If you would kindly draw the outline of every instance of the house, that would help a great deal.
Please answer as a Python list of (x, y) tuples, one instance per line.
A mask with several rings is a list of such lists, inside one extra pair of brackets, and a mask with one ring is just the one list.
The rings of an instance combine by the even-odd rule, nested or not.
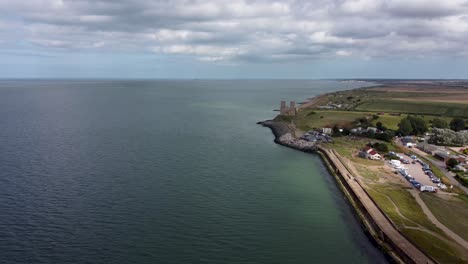
[(408, 136), (403, 137), (401, 138), (401, 142), (405, 145), (408, 143), (413, 143), (413, 141), (412, 137)]
[(358, 156), (362, 158), (375, 160), (379, 160), (382, 159), (381, 155), (377, 153), (374, 149), (368, 146), (366, 146), (359, 152)]
[(436, 147), (433, 145), (429, 144), (425, 142), (421, 142), (417, 144), (417, 148), (427, 153), (432, 155), (433, 153), (433, 152), (437, 151), (437, 147)]
[(365, 146), (363, 149), (363, 152), (364, 150), (367, 154), (368, 153), (373, 150), (373, 148), (369, 146)]
[(369, 154), (365, 151), (363, 150), (359, 152), (358, 155), (360, 158), (369, 159)]
[(461, 155), (450, 155), (450, 154), (446, 152), (439, 151), (434, 154), (434, 156), (437, 158), (445, 162), (446, 162), (450, 159), (454, 159), (461, 163), (465, 163), (467, 158)]
[(322, 128), (322, 133), (327, 134), (332, 134), (332, 128)]
[(372, 151), (368, 152), (369, 156), (369, 159), (374, 160), (380, 160), (382, 158), (380, 154), (379, 154), (374, 150), (370, 150)]

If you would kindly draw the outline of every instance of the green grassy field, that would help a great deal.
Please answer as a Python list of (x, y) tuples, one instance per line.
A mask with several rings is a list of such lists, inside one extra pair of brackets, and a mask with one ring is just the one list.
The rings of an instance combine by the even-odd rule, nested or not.
[[(298, 128), (304, 131), (310, 130), (314, 128), (329, 127), (333, 127), (335, 124), (341, 127), (349, 126), (352, 122), (360, 118), (374, 116), (378, 111), (372, 112), (349, 111), (329, 110), (300, 110), (295, 118), (287, 117), (289, 122), (292, 118)], [(375, 127), (377, 122), (381, 122), (386, 127), (393, 130), (397, 130), (399, 121), (409, 115), (403, 113), (399, 116), (389, 115), (388, 113), (383, 115), (379, 115), (377, 119), (372, 119), (371, 122)], [(447, 117), (441, 117), (430, 115), (417, 115), (424, 119), (430, 125), (429, 121), (435, 118), (441, 118), (449, 122), (453, 118)]]
[(362, 117), (366, 116), (366, 113), (358, 112), (339, 111), (325, 110), (301, 110), (297, 115), (294, 120), (295, 123), (298, 128), (305, 131), (315, 128), (330, 127), (336, 124), (342, 126), (346, 126), (355, 120)]
[(462, 237), (463, 239), (468, 240), (468, 202), (460, 199), (454, 199), (448, 200), (437, 197), (437, 196), (425, 193), (421, 193), (421, 197), (432, 212), (436, 216), (439, 221)]
[[(399, 186), (394, 185), (374, 184), (369, 190), (375, 194), (371, 194), (372, 198), (379, 203), (386, 204), (386, 206), (382, 207), (384, 211), (390, 215), (395, 216), (395, 220), (404, 220), (406, 226), (421, 226), (427, 229), (444, 236), (444, 233), (433, 224), (426, 216), (419, 205), (417, 203), (414, 197), (406, 190)], [(395, 205), (399, 212), (402, 216), (396, 213)], [(405, 226), (399, 226), (402, 228)]]
[(391, 112), (402, 113), (421, 114), (443, 116), (453, 116), (468, 117), (468, 104), (460, 104), (443, 102), (424, 102), (408, 100), (376, 99), (378, 100), (371, 100), (365, 101), (355, 107), (354, 109), (360, 111), (376, 111)]
[[(386, 184), (372, 184), (367, 189), (372, 198), (377, 202), (379, 206), (395, 224), (402, 233), (413, 241), (428, 254), (437, 260), (442, 263), (466, 263), (468, 260), (468, 254), (459, 246), (452, 243), (448, 243), (445, 234), (430, 221), (410, 193), (404, 189), (396, 185)], [(421, 228), (430, 231), (428, 232), (421, 229)], [(430, 233), (431, 232), (437, 234), (437, 236)], [(434, 196), (430, 194), (426, 196)], [(466, 218), (462, 218), (461, 221)]]
[(404, 234), (417, 244), (421, 248), (431, 256), (441, 263), (467, 263), (466, 253), (465, 256), (460, 255), (460, 252), (456, 250), (446, 242), (428, 233), (419, 230), (413, 229), (405, 229)]

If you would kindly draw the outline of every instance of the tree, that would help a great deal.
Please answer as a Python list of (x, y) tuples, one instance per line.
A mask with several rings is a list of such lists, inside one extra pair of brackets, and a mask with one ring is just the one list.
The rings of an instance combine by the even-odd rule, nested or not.
[(431, 137), (429, 139), (429, 143), (435, 144), (438, 145), (461, 146), (466, 145), (468, 144), (468, 132), (466, 131), (462, 131), (456, 132), (452, 130), (448, 129), (433, 128)]
[(448, 128), (448, 122), (443, 119), (439, 118), (435, 118), (431, 121), (432, 123), (432, 127), (439, 128)]
[(332, 129), (333, 135), (336, 136), (340, 135), (340, 132), (338, 126), (335, 124)]
[(409, 121), (410, 121), (413, 128), (413, 134), (420, 135), (418, 134), (422, 134), (428, 131), (428, 127), (426, 122), (423, 118), (415, 116), (408, 116)]
[(447, 160), (446, 165), (448, 168), (452, 169), (460, 163), (455, 159), (451, 158)]
[(388, 152), (388, 148), (387, 144), (383, 143), (380, 143), (376, 142), (373, 146), (377, 151), (382, 152)]
[(465, 120), (459, 117), (456, 117), (452, 119), (450, 123), (450, 129), (457, 131), (464, 130), (466, 123), (465, 125)]
[(389, 142), (391, 142), (394, 136), (395, 136), (395, 132), (391, 130), (387, 130), (382, 133), (376, 134), (375, 133), (375, 138), (381, 140)]
[(384, 125), (383, 127), (382, 121), (381, 123), (380, 121), (376, 123), (376, 127), (377, 129), (382, 131), (386, 131), (387, 129)]
[(399, 124), (399, 132), (404, 136), (412, 134), (416, 135), (425, 133), (428, 129), (428, 128), (427, 124), (423, 118), (415, 116), (409, 116), (407, 117), (402, 119)]
[(377, 129), (382, 130), (383, 124), (382, 126), (382, 121), (381, 123), (380, 121), (376, 123), (376, 127)]
[(403, 135), (404, 136), (410, 135), (412, 133), (413, 129), (412, 125), (409, 119), (407, 118), (403, 118), (398, 125), (399, 129), (399, 133)]

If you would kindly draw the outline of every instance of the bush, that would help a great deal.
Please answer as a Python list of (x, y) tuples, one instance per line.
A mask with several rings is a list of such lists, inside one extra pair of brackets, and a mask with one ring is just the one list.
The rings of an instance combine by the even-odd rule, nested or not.
[(388, 154), (390, 153), (386, 154), (385, 153), (384, 157), (390, 160), (399, 160), (399, 157), (395, 155), (397, 154)]
[(468, 186), (468, 176), (466, 176), (462, 173), (457, 173), (455, 177), (460, 181), (458, 182), (461, 182), (464, 186)]
[(466, 123), (465, 125), (465, 120), (461, 118), (457, 117), (455, 118), (453, 118), (450, 123), (450, 128), (455, 131), (457, 131), (464, 130)]
[(451, 158), (448, 160), (447, 160), (446, 164), (448, 168), (452, 169), (459, 164), (458, 160)]
[(366, 144), (369, 146), (373, 148), (379, 152), (388, 152), (389, 150), (388, 145), (384, 143), (374, 142), (376, 143), (372, 143)]
[(375, 138), (381, 140), (388, 142), (391, 142), (394, 136), (395, 136), (395, 132), (391, 130), (387, 130), (382, 133), (376, 134), (375, 133)]
[(448, 128), (448, 124), (444, 119), (438, 118), (434, 118), (432, 121), (431, 119), (432, 127), (439, 128)]

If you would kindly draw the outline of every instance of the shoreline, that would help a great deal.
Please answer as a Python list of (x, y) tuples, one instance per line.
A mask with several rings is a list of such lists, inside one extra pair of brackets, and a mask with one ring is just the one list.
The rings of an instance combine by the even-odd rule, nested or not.
[(357, 179), (355, 179), (342, 162), (339, 155), (332, 149), (328, 149), (313, 143), (298, 139), (292, 136), (295, 132), (286, 123), (272, 120), (268, 120), (256, 123), (269, 128), (274, 135), (274, 143), (308, 153), (315, 153), (319, 154), (327, 168), (334, 178), (358, 217), (364, 232), (370, 235), (379, 248), (395, 262), (400, 263), (435, 263), (437, 262), (428, 256), (414, 244), (407, 239), (394, 225), (392, 222), (372, 199), (367, 192), (361, 185)]

